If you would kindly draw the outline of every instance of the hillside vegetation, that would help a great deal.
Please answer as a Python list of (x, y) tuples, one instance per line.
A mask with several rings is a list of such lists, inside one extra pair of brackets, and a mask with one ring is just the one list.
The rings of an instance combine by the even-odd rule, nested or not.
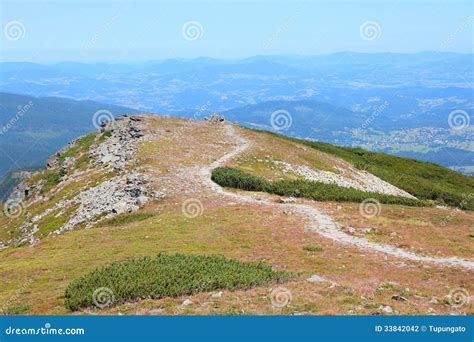
[(267, 284), (272, 281), (281, 281), (291, 278), (291, 273), (273, 271), (272, 267), (261, 263), (255, 264), (241, 262), (216, 255), (210, 256), (196, 256), (179, 254), (171, 255), (160, 254), (155, 257), (145, 257), (132, 259), (124, 262), (117, 262), (94, 271), (73, 281), (65, 291), (65, 306), (71, 310), (77, 310), (82, 307), (101, 306), (98, 291), (103, 290), (103, 295), (107, 295), (107, 300), (102, 300), (102, 305), (110, 305), (138, 299), (150, 298), (175, 297), (182, 295), (224, 289), (232, 290), (249, 288), (259, 285)]
[(411, 206), (429, 206), (432, 204), (428, 201), (422, 201), (415, 199), (394, 196), (371, 192), (366, 192), (333, 184), (327, 184), (299, 179), (295, 180), (283, 180), (271, 181), (267, 180), (262, 177), (252, 175), (237, 169), (229, 167), (221, 167), (213, 170), (212, 175), (212, 180), (222, 186), (241, 189), (251, 191), (261, 191), (284, 196), (290, 196), (307, 198), (316, 200), (339, 201), (361, 202), (368, 198), (372, 198), (376, 199), (382, 203), (391, 204), (401, 204)]
[[(0, 293), (0, 314), (65, 315), (78, 313), (140, 315), (375, 315), (387, 313), (382, 309), (389, 305), (395, 314), (472, 314), (472, 306), (454, 307), (443, 301), (452, 289), (461, 288), (474, 293), (473, 272), (469, 269), (452, 266), (451, 257), (465, 264), (472, 263), (474, 212), (444, 208), (381, 204), (376, 214), (369, 219), (355, 202), (307, 201), (303, 204), (277, 203), (269, 196), (240, 193), (238, 197), (225, 195), (211, 184), (207, 171), (222, 165), (238, 169), (221, 172), (225, 181), (241, 182), (244, 188), (279, 184), (273, 190), (296, 196), (348, 197), (357, 202), (362, 194), (347, 188), (342, 189), (308, 182), (316, 181), (285, 167), (303, 168), (320, 177), (327, 175), (359, 182), (368, 189), (388, 189), (370, 177), (364, 178), (352, 164), (333, 155), (283, 137), (248, 130), (234, 125), (152, 115), (140, 115), (118, 119), (107, 130), (82, 137), (48, 161), (49, 168), (32, 175), (24, 182), (29, 193), (18, 205), (18, 215), (8, 215), (6, 210), (0, 210), (0, 275), (3, 281)], [(368, 243), (387, 246), (441, 260), (442, 264), (418, 261), (373, 249)], [(417, 201), (409, 197), (400, 198), (363, 192), (364, 197), (385, 196), (381, 201)], [(397, 301), (392, 297), (402, 295), (407, 301)], [(424, 200), (409, 204), (421, 205)]]
[(263, 131), (269, 134), (288, 140), (302, 144), (345, 160), (360, 169), (365, 170), (371, 173), (420, 199), (429, 200), (433, 200), (440, 204), (445, 204), (458, 207), (463, 209), (474, 210), (474, 177), (463, 175), (451, 170), (436, 164), (424, 162), (412, 159), (393, 156), (381, 153), (372, 152), (358, 148), (354, 148), (337, 146), (325, 143), (293, 138), (271, 132)]

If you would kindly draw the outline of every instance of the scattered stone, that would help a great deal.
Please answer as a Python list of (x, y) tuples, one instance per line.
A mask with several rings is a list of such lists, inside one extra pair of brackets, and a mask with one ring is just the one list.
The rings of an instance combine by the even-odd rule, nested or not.
[(296, 202), (296, 199), (295, 198), (290, 196), (291, 197), (280, 197), (279, 199), (279, 203), (292, 203)]
[(193, 302), (189, 299), (187, 299), (183, 301), (182, 306), (188, 306), (193, 304)]
[(404, 297), (400, 295), (393, 295), (391, 299), (397, 301), (406, 301), (408, 300)]
[(309, 282), (330, 282), (330, 281), (323, 277), (318, 275), (312, 275), (311, 277), (306, 280)]
[(211, 114), (210, 117), (205, 117), (204, 120), (209, 122), (212, 124), (216, 124), (224, 122), (225, 120), (224, 116), (220, 115), (219, 114), (214, 112), (214, 113)]
[(434, 304), (438, 304), (439, 302), (437, 298), (438, 297), (433, 296), (429, 302), (429, 303)]
[(378, 310), (383, 312), (386, 313), (393, 313), (393, 311), (392, 307), (391, 307), (387, 305), (380, 305), (378, 309)]
[(157, 308), (159, 309), (155, 309), (149, 310), (149, 314), (154, 315), (162, 313), (165, 309), (163, 308)]
[(217, 292), (215, 292), (211, 294), (211, 297), (214, 298), (221, 298), (223, 294), (223, 292), (221, 291)]
[(356, 229), (353, 227), (347, 227), (346, 231), (350, 234), (354, 234), (356, 233)]

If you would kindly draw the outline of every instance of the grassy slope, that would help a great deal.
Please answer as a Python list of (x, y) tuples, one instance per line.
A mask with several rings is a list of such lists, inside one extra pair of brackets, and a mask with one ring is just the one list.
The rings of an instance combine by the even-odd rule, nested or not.
[[(165, 314), (297, 314), (346, 314), (351, 310), (356, 314), (374, 314), (380, 305), (391, 305), (397, 313), (426, 314), (428, 307), (434, 307), (437, 313), (448, 313), (451, 309), (440, 300), (439, 304), (428, 304), (431, 295), (442, 299), (451, 288), (466, 287), (470, 292), (474, 291), (472, 277), (455, 269), (440, 269), (429, 267), (406, 267), (400, 272), (394, 272), (394, 267), (399, 267), (399, 260), (386, 259), (382, 264), (378, 255), (368, 254), (350, 246), (338, 245), (302, 228), (303, 224), (297, 215), (277, 215), (269, 208), (248, 205), (220, 206), (209, 200), (206, 195), (198, 194), (204, 205), (203, 214), (192, 220), (184, 216), (180, 205), (190, 194), (178, 192), (171, 197), (147, 206), (144, 211), (105, 222), (100, 228), (78, 230), (45, 238), (41, 243), (33, 247), (10, 248), (0, 251), (0, 278), (5, 280), (0, 291), (0, 308), (5, 312), (26, 312), (34, 314), (68, 314), (64, 304), (64, 291), (72, 280), (103, 266), (136, 257), (153, 256), (159, 253), (220, 254), (243, 261), (263, 261), (279, 269), (303, 273), (300, 278), (285, 285), (293, 294), (292, 304), (278, 311), (273, 308), (269, 299), (270, 289), (266, 286), (245, 291), (225, 291), (223, 298), (215, 299), (204, 293), (193, 295), (192, 299), (195, 304), (185, 308), (180, 305), (185, 297), (141, 301), (112, 308), (104, 313), (137, 313), (137, 309), (159, 308)], [(210, 157), (202, 162), (209, 162), (223, 153), (214, 144), (219, 131), (210, 136), (208, 126), (202, 135), (184, 130), (182, 136), (170, 119), (164, 122), (159, 141), (147, 144), (146, 162), (163, 171), (164, 175), (172, 175), (171, 166), (176, 164), (195, 165), (195, 158)], [(65, 195), (70, 196), (85, 184), (72, 184), (49, 199), (54, 202)], [(338, 283), (334, 288), (328, 283), (308, 283), (305, 278), (318, 273)], [(410, 210), (425, 211), (430, 218), (441, 210), (434, 208), (413, 208)], [(401, 293), (408, 298), (408, 302), (394, 302), (390, 296)], [(404, 210), (403, 206), (385, 206), (382, 215), (391, 207), (395, 210)], [(321, 246), (321, 251), (308, 251), (306, 246)], [(341, 203), (342, 208), (350, 207), (351, 203)], [(356, 217), (358, 210), (356, 206), (351, 216)], [(469, 308), (463, 307), (462, 312), (473, 312)], [(34, 213), (44, 209), (42, 205), (35, 209)], [(170, 141), (163, 141), (167, 133)], [(384, 286), (386, 281), (391, 283), (390, 287)], [(449, 223), (456, 223), (457, 216)], [(200, 152), (190, 153), (194, 148)], [(394, 216), (401, 219), (401, 213)]]
[[(74, 198), (81, 191), (96, 185), (113, 175), (103, 170), (95, 170), (88, 172), (74, 181), (57, 188), (61, 182), (63, 174), (59, 167), (51, 169), (46, 169), (36, 172), (26, 181), (29, 185), (33, 185), (42, 182), (42, 186), (39, 192), (42, 195), (47, 196), (47, 200), (41, 201), (37, 201), (32, 204), (17, 217), (10, 217), (6, 216), (4, 210), (0, 210), (0, 241), (6, 241), (10, 239), (15, 238), (20, 234), (19, 229), (24, 223), (28, 215), (34, 216), (53, 206), (61, 200)], [(58, 160), (63, 163), (66, 157), (77, 157), (76, 161), (69, 168), (66, 173), (72, 172), (80, 170), (84, 171), (89, 164), (89, 158), (87, 152), (96, 138), (98, 133), (94, 132), (80, 138), (67, 150), (62, 155)], [(55, 211), (38, 222), (39, 230), (35, 236), (44, 236), (52, 231), (61, 227), (73, 212), (75, 208), (70, 208), (64, 212), (60, 217), (54, 217), (60, 211)]]
[[(191, 297), (195, 305), (185, 308), (180, 307), (184, 297), (142, 301), (138, 303), (117, 306), (104, 313), (121, 312), (135, 314), (135, 310), (143, 308), (164, 308), (163, 314), (227, 314), (246, 313), (263, 314), (323, 313), (328, 312), (344, 314), (349, 310), (360, 306), (359, 314), (371, 314), (382, 304), (391, 306), (403, 313), (426, 313), (428, 306), (418, 304), (415, 294), (423, 296), (427, 301), (433, 296), (440, 298), (448, 293), (449, 288), (465, 286), (472, 292), (474, 287), (465, 283), (466, 275), (458, 270), (416, 267), (404, 268), (402, 272), (394, 272), (390, 259), (381, 264), (379, 257), (347, 246), (336, 245), (318, 235), (304, 230), (295, 215), (274, 216), (271, 209), (244, 207), (228, 207), (206, 208), (201, 216), (194, 219), (186, 218), (172, 200), (147, 210), (160, 211), (159, 215), (143, 220), (122, 225), (72, 231), (45, 240), (38, 246), (14, 248), (0, 251), (0, 278), (5, 279), (0, 292), (0, 303), (6, 306), (31, 305), (31, 314), (68, 314), (64, 304), (64, 291), (72, 280), (110, 263), (136, 257), (153, 256), (160, 252), (194, 254), (220, 254), (243, 261), (263, 261), (280, 270), (302, 272), (302, 277), (283, 286), (293, 291), (293, 304), (281, 311), (273, 311), (269, 296), (269, 286), (264, 286), (253, 290), (226, 292), (221, 299), (211, 299), (208, 293), (197, 294)], [(410, 287), (409, 302), (394, 302), (390, 296), (400, 293), (398, 289), (377, 292), (367, 300), (360, 299), (369, 289), (376, 288), (384, 279), (400, 284), (400, 288)], [(330, 283), (312, 284), (304, 280), (314, 274), (322, 275), (337, 282), (340, 286), (329, 288)], [(429, 305), (446, 314), (450, 308), (441, 303)], [(323, 247), (321, 252), (311, 252), (303, 249), (307, 245)], [(212, 307), (205, 306), (206, 302), (212, 302)], [(422, 210), (437, 210), (431, 207)]]
[(470, 210), (474, 210), (474, 178), (466, 175), (463, 175), (433, 163), (422, 162), (417, 160), (393, 156), (381, 153), (371, 152), (358, 148), (341, 147), (321, 142), (316, 142), (293, 138), (270, 132), (264, 131), (260, 131), (280, 138), (296, 142), (338, 157), (351, 163), (360, 169), (365, 170), (421, 199), (433, 200), (453, 206), (459, 207)]

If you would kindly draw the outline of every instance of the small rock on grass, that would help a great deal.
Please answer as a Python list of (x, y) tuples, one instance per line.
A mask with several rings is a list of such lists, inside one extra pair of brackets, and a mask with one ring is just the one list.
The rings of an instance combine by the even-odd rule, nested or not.
[(153, 309), (149, 310), (149, 312), (148, 313), (152, 315), (159, 314), (163, 312), (164, 310), (164, 308), (161, 308), (157, 309)]
[(386, 313), (393, 313), (393, 311), (392, 307), (391, 307), (387, 305), (380, 305), (378, 309), (378, 310), (383, 312)]
[(330, 281), (325, 278), (321, 276), (317, 275), (312, 275), (311, 277), (306, 280), (309, 282), (328, 282)]
[(392, 300), (399, 301), (407, 301), (407, 298), (404, 297), (400, 295), (393, 295), (392, 298)]
[(188, 306), (193, 304), (193, 302), (189, 299), (187, 299), (183, 301), (182, 306)]
[(214, 298), (218, 298), (222, 297), (223, 292), (221, 291), (217, 292), (215, 292), (211, 294), (211, 297)]

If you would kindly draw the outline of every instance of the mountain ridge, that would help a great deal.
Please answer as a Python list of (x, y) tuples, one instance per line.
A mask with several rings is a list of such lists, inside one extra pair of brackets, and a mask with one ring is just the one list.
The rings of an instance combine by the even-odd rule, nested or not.
[[(373, 197), (355, 201), (343, 198), (353, 189), (342, 186), (339, 179), (351, 180), (367, 190), (371, 181), (359, 175), (372, 170), (356, 170), (353, 162), (312, 143), (247, 129), (212, 117), (199, 121), (189, 119), (140, 114), (123, 116), (102, 124), (99, 129), (72, 142), (49, 160), (47, 169), (35, 173), (22, 183), (0, 214), (0, 239), (3, 243), (0, 273), (8, 282), (0, 297), (9, 296), (24, 279), (24, 274), (34, 274), (30, 291), (19, 296), (23, 302), (30, 303), (31, 313), (70, 314), (63, 302), (64, 292), (70, 282), (97, 268), (138, 256), (151, 256), (161, 252), (193, 254), (220, 254), (246, 262), (265, 262), (278, 269), (292, 272), (298, 276), (282, 285), (293, 293), (294, 304), (287, 309), (292, 313), (320, 314), (329, 309), (344, 315), (353, 310), (359, 314), (376, 314), (379, 306), (406, 287), (411, 289), (404, 296), (411, 300), (401, 303), (390, 303), (398, 313), (423, 313), (433, 306), (439, 313), (450, 313), (453, 309), (446, 305), (429, 303), (432, 296), (443, 297), (445, 288), (458, 285), (473, 268), (470, 232), (474, 218), (473, 212), (425, 203), (419, 207), (379, 203)], [(219, 308), (206, 305), (210, 295), (201, 291), (172, 298), (151, 298), (115, 306), (92, 309), (99, 314), (148, 312), (169, 304), (160, 312), (174, 315), (184, 310), (182, 303), (188, 299), (195, 303), (185, 306), (188, 313), (224, 313), (236, 307), (254, 313), (271, 313), (274, 309), (266, 299), (271, 291), (265, 283), (254, 288), (228, 291), (212, 299), (219, 302)], [(211, 179), (211, 173), (219, 167), (238, 168), (275, 184), (284, 181), (293, 186), (291, 196), (271, 194), (267, 188), (257, 192), (222, 187)], [(303, 184), (317, 183), (326, 191), (337, 186), (338, 201), (306, 197)], [(316, 306), (306, 306), (315, 290), (325, 299)], [(446, 183), (430, 170), (424, 176), (434, 182)], [(47, 292), (40, 290), (45, 281), (50, 285)], [(384, 183), (377, 183), (381, 192), (386, 190)], [(433, 282), (419, 282), (423, 275)], [(364, 291), (374, 292), (369, 298)], [(401, 285), (386, 287), (395, 282)], [(338, 284), (329, 289), (326, 285)], [(52, 253), (61, 258), (51, 258)]]

